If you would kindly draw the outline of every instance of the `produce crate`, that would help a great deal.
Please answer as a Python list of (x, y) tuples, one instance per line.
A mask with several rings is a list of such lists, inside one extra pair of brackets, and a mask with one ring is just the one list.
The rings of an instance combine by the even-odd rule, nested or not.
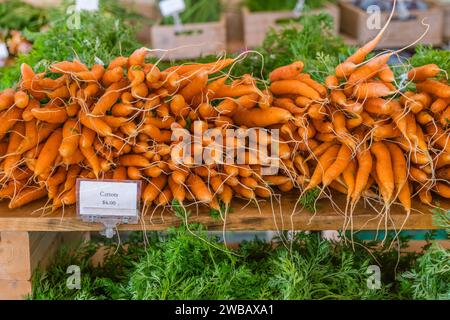
[(443, 23), (443, 36), (445, 41), (450, 41), (450, 1), (434, 0), (435, 5), (440, 8), (443, 12), (444, 16)]
[[(246, 47), (252, 48), (262, 44), (266, 34), (271, 28), (278, 29), (282, 27), (278, 22), (282, 20), (295, 18), (293, 11), (260, 12), (250, 12), (248, 8), (244, 7), (242, 11), (243, 13), (244, 35), (244, 40)], [(334, 18), (334, 29), (337, 34), (339, 30), (340, 16), (339, 8), (335, 5), (331, 4), (327, 4), (324, 8), (320, 9), (311, 10), (311, 14), (315, 14), (321, 12), (327, 12)]]
[(38, 266), (45, 268), (50, 262), (59, 247), (62, 243), (73, 243), (87, 237), (87, 233), (70, 233), (64, 234), (53, 232), (3, 231), (0, 231), (0, 300), (18, 300), (31, 293), (31, 277)]
[[(441, 8), (429, 2), (430, 6), (428, 10), (410, 10), (411, 17), (407, 20), (400, 20), (396, 12), (377, 48), (400, 48), (411, 44), (418, 39), (425, 32), (426, 28), (421, 22), (424, 18), (426, 23), (430, 24), (429, 30), (419, 43), (424, 44), (440, 45), (443, 41), (443, 13)], [(369, 16), (365, 11), (351, 3), (350, 1), (345, 0), (340, 2), (341, 14), (341, 31), (345, 33), (356, 40), (359, 45), (363, 44), (374, 38), (379, 31), (379, 29), (369, 30), (367, 26), (367, 20)], [(389, 17), (390, 12), (381, 12), (381, 26), (383, 26)]]
[(224, 14), (219, 21), (215, 22), (184, 24), (182, 32), (177, 32), (174, 25), (154, 25), (151, 29), (152, 49), (161, 49), (169, 51), (157, 51), (153, 52), (154, 55), (165, 60), (173, 60), (197, 58), (204, 55), (220, 53), (226, 49), (226, 19)]

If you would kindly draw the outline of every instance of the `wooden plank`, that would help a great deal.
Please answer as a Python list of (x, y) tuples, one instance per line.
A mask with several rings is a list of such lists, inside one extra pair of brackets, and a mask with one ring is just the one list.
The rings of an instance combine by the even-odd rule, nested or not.
[[(244, 6), (242, 10), (244, 30), (244, 35), (245, 45), (250, 48), (256, 47), (262, 44), (267, 32), (272, 28), (279, 31), (283, 25), (278, 21), (296, 18), (293, 11), (274, 11), (250, 12), (248, 8)], [(328, 4), (322, 8), (316, 9), (310, 11), (311, 14), (316, 14), (320, 12), (325, 12), (329, 14), (333, 17), (334, 25), (334, 31), (338, 34), (340, 22), (340, 15), (339, 8), (333, 4)], [(300, 28), (302, 24), (295, 24)]]
[(31, 294), (32, 290), (31, 281), (21, 280), (0, 280), (0, 300), (20, 300), (25, 298), (25, 296)]
[(0, 280), (29, 280), (31, 276), (30, 259), (30, 241), (28, 232), (20, 231), (22, 232), (0, 232)]
[(202, 56), (210, 54), (217, 54), (223, 52), (226, 48), (226, 18), (223, 14), (220, 21), (215, 22), (197, 23), (184, 24), (182, 32), (177, 32), (174, 25), (154, 25), (151, 29), (151, 37), (152, 47), (156, 49), (162, 49), (166, 51), (154, 51), (150, 53), (165, 60), (171, 60), (196, 58)]
[[(238, 199), (231, 204), (235, 211), (228, 215), (225, 226), (226, 230), (334, 230), (343, 229), (344, 221), (348, 221), (340, 208), (345, 208), (345, 197), (337, 194), (332, 196), (334, 205), (327, 199), (322, 199), (317, 202), (317, 210), (315, 214), (301, 209), (300, 205), (296, 203), (299, 195), (295, 192), (283, 194), (282, 203), (272, 203), (260, 199), (257, 206)], [(7, 203), (0, 203), (0, 231), (97, 231), (102, 229), (101, 225), (82, 222), (76, 215), (74, 207), (65, 208), (64, 212), (60, 211), (43, 214), (41, 208), (45, 204), (38, 201), (25, 207), (12, 210), (7, 208)], [(392, 206), (389, 215), (380, 215), (368, 205), (359, 204), (353, 214), (353, 230), (394, 229), (399, 229), (403, 224), (403, 229), (417, 230), (426, 229), (436, 229), (432, 222), (432, 216), (430, 208), (413, 199), (413, 206), (414, 210), (407, 220), (403, 209), (397, 205)], [(133, 225), (120, 225), (119, 230), (162, 230), (180, 224), (181, 220), (169, 210), (155, 210), (152, 215), (153, 207), (149, 212), (143, 216), (139, 224)], [(209, 211), (205, 206), (191, 207), (186, 208), (192, 212), (188, 220), (192, 223), (202, 223), (211, 230), (221, 230), (225, 227), (223, 221), (217, 221), (209, 216)], [(450, 202), (444, 201), (439, 204), (446, 209), (450, 208)]]
[[(421, 23), (424, 18), (426, 22), (430, 24), (430, 28), (419, 43), (424, 44), (441, 45), (443, 40), (443, 21), (444, 17), (442, 9), (431, 3), (427, 10), (410, 10), (410, 18), (407, 20), (400, 20), (396, 12), (381, 40), (377, 48), (399, 48), (408, 45), (410, 45), (422, 36), (426, 29)], [(349, 0), (343, 0), (338, 3), (341, 9), (341, 31), (356, 39), (360, 45), (372, 40), (380, 30), (375, 28), (371, 29), (367, 28), (367, 23), (369, 15), (363, 10), (355, 5)], [(389, 12), (382, 12), (380, 20), (382, 27), (389, 17)]]

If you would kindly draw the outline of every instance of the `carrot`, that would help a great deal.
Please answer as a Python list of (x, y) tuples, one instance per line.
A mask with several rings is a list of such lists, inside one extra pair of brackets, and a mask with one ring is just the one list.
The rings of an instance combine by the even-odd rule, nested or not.
[(339, 64), (335, 69), (335, 73), (337, 78), (346, 78), (352, 74), (356, 69), (357, 68), (356, 64), (350, 61), (346, 61), (344, 62)]
[(144, 47), (137, 49), (132, 53), (128, 59), (128, 64), (129, 68), (130, 66), (143, 65), (145, 61), (145, 58), (148, 52), (148, 49)]
[(353, 203), (356, 203), (360, 198), (362, 193), (365, 189), (368, 183), (369, 178), (372, 170), (373, 161), (372, 156), (369, 150), (365, 146), (358, 150), (357, 149), (356, 157), (357, 155), (358, 168), (356, 172), (355, 182), (354, 189), (351, 196)]
[(120, 157), (119, 161), (120, 165), (125, 166), (125, 167), (132, 166), (144, 168), (150, 166), (150, 162), (144, 157), (142, 155), (134, 154), (128, 154)]
[(154, 178), (154, 177), (158, 177), (160, 175), (164, 172), (159, 166), (151, 166), (151, 167), (143, 169), (143, 172), (146, 176)]
[(280, 80), (288, 80), (293, 79), (302, 72), (304, 65), (305, 64), (301, 61), (297, 61), (285, 66), (279, 67), (270, 72), (269, 77), (270, 82), (274, 82)]
[(372, 135), (376, 141), (393, 138), (401, 136), (401, 132), (395, 127), (394, 127), (392, 123), (373, 127)]
[(9, 209), (13, 209), (21, 207), (33, 201), (37, 200), (46, 196), (47, 192), (44, 187), (25, 187), (11, 200), (8, 206)]
[(42, 108), (35, 108), (31, 110), (32, 115), (37, 119), (45, 122), (52, 123), (56, 124), (63, 123), (67, 120), (68, 116), (65, 108), (57, 107), (44, 107)]
[(45, 143), (41, 152), (40, 153), (35, 166), (34, 172), (36, 176), (38, 176), (46, 172), (50, 171), (51, 168), (59, 153), (57, 148), (60, 146), (62, 139), (62, 129), (56, 129), (49, 137)]
[(330, 75), (325, 78), (325, 84), (328, 89), (337, 89), (335, 88), (339, 87), (339, 82), (338, 78), (334, 75)]
[(101, 170), (99, 158), (95, 152), (93, 147), (91, 146), (86, 148), (82, 147), (81, 146), (80, 150), (83, 155), (91, 168), (96, 178), (98, 178)]
[(186, 192), (184, 186), (181, 184), (179, 184), (174, 181), (172, 176), (169, 176), (168, 180), (168, 184), (171, 191), (174, 199), (181, 203), (185, 200), (186, 194)]
[(441, 196), (445, 198), (450, 198), (450, 187), (449, 185), (445, 183), (437, 182), (434, 187), (433, 190), (435, 191)]
[(79, 118), (80, 122), (85, 126), (99, 134), (100, 136), (104, 137), (112, 135), (112, 130), (101, 118), (88, 115), (81, 110), (80, 109)]
[(117, 82), (110, 85), (106, 91), (97, 102), (94, 107), (92, 111), (93, 116), (94, 115), (103, 115), (115, 104), (117, 100), (121, 95), (120, 90), (124, 88), (126, 84), (125, 82)]
[(395, 77), (393, 72), (389, 66), (387, 65), (386, 65), (382, 67), (382, 68), (378, 73), (378, 77), (384, 82), (386, 82), (390, 83), (395, 81)]
[(379, 178), (379, 183), (380, 191), (386, 204), (390, 203), (392, 199), (393, 194), (394, 190), (394, 174), (392, 164), (391, 156), (389, 150), (383, 142), (374, 142), (370, 149), (376, 160), (375, 172)]
[(300, 108), (289, 98), (275, 98), (273, 102), (273, 105), (277, 107), (282, 108), (288, 111), (293, 114), (304, 114), (306, 110), (306, 108)]
[(56, 73), (75, 73), (85, 71), (89, 71), (89, 69), (84, 64), (77, 60), (71, 61), (73, 62), (65, 61), (55, 63), (49, 67), (49, 71)]
[(312, 88), (319, 93), (319, 95), (323, 98), (327, 95), (327, 91), (326, 87), (312, 79), (308, 76), (308, 77), (303, 76), (303, 74), (301, 74), (295, 79), (297, 79)]
[(184, 96), (180, 94), (175, 94), (177, 95), (174, 95), (170, 103), (170, 111), (171, 111), (173, 115), (180, 117), (186, 117), (188, 114), (190, 110), (189, 106), (186, 103)]
[(233, 187), (233, 189), (236, 193), (238, 195), (246, 199), (253, 199), (255, 198), (255, 194), (253, 190), (249, 188), (243, 186), (239, 184), (237, 184), (237, 185)]
[(439, 113), (445, 110), (446, 108), (449, 103), (450, 99), (437, 98), (432, 104), (431, 103), (430, 110), (434, 113)]
[(165, 175), (160, 175), (160, 176), (150, 179), (150, 180), (147, 186), (144, 190), (142, 197), (145, 204), (149, 204), (157, 198), (158, 196), (163, 190), (167, 183), (167, 176)]
[(347, 199), (350, 199), (355, 189), (356, 175), (356, 164), (355, 160), (351, 160), (348, 164), (344, 171), (343, 170), (342, 177), (344, 182), (347, 188)]
[(119, 66), (112, 69), (108, 69), (103, 75), (102, 78), (102, 82), (105, 87), (107, 87), (114, 83), (116, 83), (123, 79), (123, 73), (124, 75), (123, 68)]
[(399, 108), (399, 105), (394, 101), (390, 101), (380, 98), (370, 98), (365, 101), (364, 106), (365, 111), (375, 114), (380, 115), (388, 115), (392, 114), (395, 110)]
[(47, 179), (46, 183), (47, 187), (54, 186), (58, 186), (64, 182), (66, 178), (67, 172), (66, 168), (62, 167), (58, 167), (55, 173), (54, 173)]
[(276, 107), (272, 107), (268, 109), (262, 109), (254, 108), (249, 110), (247, 109), (238, 109), (236, 113), (232, 117), (236, 124), (240, 125), (244, 125), (248, 127), (265, 127), (276, 124), (280, 124), (285, 123), (291, 119), (292, 115), (289, 111)]
[[(27, 107), (30, 100), (28, 94), (23, 91), (17, 91), (14, 95), (14, 103), (18, 108), (23, 109)], [(0, 104), (0, 110), (2, 109)], [(1, 101), (1, 97), (0, 96), (0, 101)], [(1, 105), (1, 102), (0, 103)]]
[(121, 166), (117, 166), (113, 173), (113, 179), (116, 180), (126, 180), (127, 178), (127, 171), (126, 167)]
[(9, 89), (6, 89), (0, 93), (0, 111), (3, 110), (10, 108), (15, 102), (15, 93), (12, 89), (8, 88)]
[(424, 80), (426, 81), (416, 83), (416, 88), (417, 90), (425, 92), (430, 93), (440, 98), (450, 98), (450, 86), (438, 81), (430, 79)]
[(213, 97), (218, 99), (221, 98), (234, 98), (252, 94), (257, 93), (259, 93), (259, 89), (253, 85), (247, 85), (241, 84), (243, 85), (237, 85), (233, 86), (229, 85), (224, 85), (217, 89)]
[(382, 68), (388, 61), (393, 54), (392, 51), (388, 53), (382, 54), (373, 58), (367, 63), (354, 71), (350, 76), (348, 80), (348, 84), (353, 85), (369, 79), (374, 77)]
[(18, 107), (14, 107), (0, 113), (0, 140), (3, 139), (6, 134), (15, 124), (20, 118), (22, 114), (22, 109), (16, 108)]
[(69, 157), (74, 154), (78, 147), (80, 134), (80, 130), (78, 122), (74, 120), (68, 120), (63, 127), (63, 139), (59, 148), (59, 152), (62, 157)]
[(368, 82), (366, 83), (362, 83), (355, 86), (353, 93), (355, 97), (359, 100), (364, 100), (370, 98), (378, 98), (386, 96), (392, 93), (391, 92), (391, 91), (385, 84), (377, 82)]
[(181, 94), (184, 98), (186, 102), (190, 103), (194, 97), (195, 96), (203, 92), (206, 93), (206, 87), (208, 79), (208, 75), (207, 72), (203, 71), (196, 74), (197, 75), (193, 78), (192, 82), (180, 90), (179, 94)]
[(127, 167), (127, 175), (129, 179), (134, 180), (138, 180), (142, 179), (143, 175), (142, 177), (141, 171), (138, 168), (130, 166), (131, 167)]
[(21, 159), (21, 155), (16, 152), (17, 149), (23, 139), (25, 131), (25, 126), (23, 122), (19, 122), (14, 125), (11, 131), (9, 138), (8, 145), (6, 152), (6, 157), (3, 162), (3, 169), (6, 177), (10, 177), (13, 171), (17, 166)]
[(352, 156), (352, 152), (349, 147), (345, 145), (341, 145), (335, 161), (324, 171), (322, 179), (322, 184), (327, 187), (332, 181), (339, 177), (344, 171), (351, 160)]
[[(230, 99), (224, 99), (217, 105), (216, 109), (221, 115), (232, 116), (238, 107), (238, 104), (234, 101)], [(242, 104), (239, 105), (242, 106)]]
[[(408, 179), (407, 164), (402, 151), (398, 146), (392, 143), (386, 143), (390, 153), (392, 161), (392, 166), (394, 177), (394, 182), (397, 195), (399, 195), (402, 193), (406, 194), (409, 190)], [(411, 206), (410, 195), (408, 200), (403, 197), (399, 198), (402, 203), (407, 211), (409, 211)], [(407, 189), (403, 190), (406, 185), (408, 185)]]
[(322, 99), (319, 93), (308, 85), (298, 80), (280, 80), (274, 82), (270, 85), (270, 89), (273, 94), (278, 95), (287, 95), (292, 94), (304, 96), (310, 99), (315, 101), (319, 101)]
[(440, 72), (440, 68), (435, 64), (428, 64), (418, 67), (414, 68), (409, 71), (407, 75), (409, 80), (417, 82), (425, 80), (429, 78), (433, 78), (437, 76)]
[(123, 67), (127, 65), (128, 63), (128, 58), (126, 57), (121, 56), (114, 58), (110, 63), (107, 68), (109, 70), (113, 69), (117, 67)]
[(194, 174), (190, 174), (187, 180), (187, 185), (189, 189), (193, 194), (196, 200), (208, 203), (212, 201), (212, 195), (210, 191), (207, 186), (199, 176)]

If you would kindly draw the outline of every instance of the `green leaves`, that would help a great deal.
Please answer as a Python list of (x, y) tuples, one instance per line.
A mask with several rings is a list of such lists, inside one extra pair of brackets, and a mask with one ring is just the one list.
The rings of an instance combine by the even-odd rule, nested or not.
[(14, 65), (4, 68), (0, 68), (0, 90), (13, 86), (20, 79), (20, 64), (25, 63), (33, 67), (36, 72), (43, 72), (51, 63), (60, 61), (78, 59), (91, 67), (99, 59), (106, 63), (120, 55), (128, 55), (141, 46), (135, 38), (135, 28), (107, 11), (91, 12), (80, 12), (80, 28), (73, 28), (67, 24), (67, 13), (62, 9), (60, 14), (51, 20), (51, 26), (49, 30), (45, 32), (27, 33), (27, 37), (34, 38), (33, 50), (28, 55), (20, 55)]
[[(355, 248), (345, 242), (335, 243), (324, 240), (316, 233), (309, 234), (299, 233), (289, 242), (268, 243), (257, 239), (242, 243), (239, 248), (230, 250), (217, 238), (209, 235), (201, 225), (183, 225), (178, 228), (172, 228), (162, 233), (131, 233), (126, 242), (119, 246), (115, 242), (85, 244), (73, 251), (63, 250), (48, 272), (39, 272), (34, 275), (32, 299), (388, 299), (433, 298), (448, 299), (450, 291), (449, 251), (432, 245), (423, 255), (398, 255), (396, 246), (389, 247), (389, 241), (384, 249), (380, 249), (377, 243), (355, 243)], [(68, 265), (78, 265), (81, 270), (81, 290), (71, 290), (66, 287), (67, 276), (66, 272)], [(382, 276), (380, 289), (375, 290), (367, 288), (368, 266), (374, 264), (380, 266)], [(91, 259), (101, 246), (106, 258), (102, 265), (92, 266)], [(394, 274), (402, 274), (401, 278), (397, 281)]]
[(255, 48), (261, 55), (251, 54), (235, 67), (233, 71), (235, 75), (249, 73), (258, 76), (263, 76), (266, 80), (270, 71), (278, 67), (289, 64), (297, 60), (303, 61), (305, 65), (305, 72), (310, 73), (314, 79), (323, 82), (326, 76), (332, 72), (337, 64), (347, 56), (353, 49), (343, 44), (342, 40), (333, 34), (333, 21), (331, 16), (325, 13), (321, 13), (317, 15), (308, 14), (293, 22), (301, 23), (301, 28), (293, 26), (289, 23), (279, 31), (272, 30), (268, 32), (264, 42), (260, 48)]

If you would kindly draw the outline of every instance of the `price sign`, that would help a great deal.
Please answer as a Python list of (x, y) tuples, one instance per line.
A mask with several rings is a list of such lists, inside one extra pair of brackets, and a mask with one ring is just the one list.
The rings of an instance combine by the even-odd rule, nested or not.
[(164, 0), (159, 2), (160, 11), (163, 16), (172, 16), (185, 10), (185, 5), (184, 0)]
[(4, 42), (0, 42), (0, 60), (6, 60), (9, 56), (8, 48), (7, 47), (5, 43)]
[(114, 235), (114, 228), (121, 223), (137, 223), (139, 216), (139, 209), (141, 186), (141, 181), (126, 180), (122, 181), (110, 180), (100, 180), (77, 179), (77, 212), (83, 221), (104, 223), (105, 227), (103, 234), (110, 238)]
[(295, 7), (294, 7), (293, 11), (294, 17), (298, 18), (299, 17), (300, 17), (303, 10), (305, 4), (305, 0), (298, 0)]
[(92, 11), (98, 11), (99, 7), (99, 1), (97, 0), (77, 0), (76, 3), (76, 11), (78, 12), (83, 10)]

